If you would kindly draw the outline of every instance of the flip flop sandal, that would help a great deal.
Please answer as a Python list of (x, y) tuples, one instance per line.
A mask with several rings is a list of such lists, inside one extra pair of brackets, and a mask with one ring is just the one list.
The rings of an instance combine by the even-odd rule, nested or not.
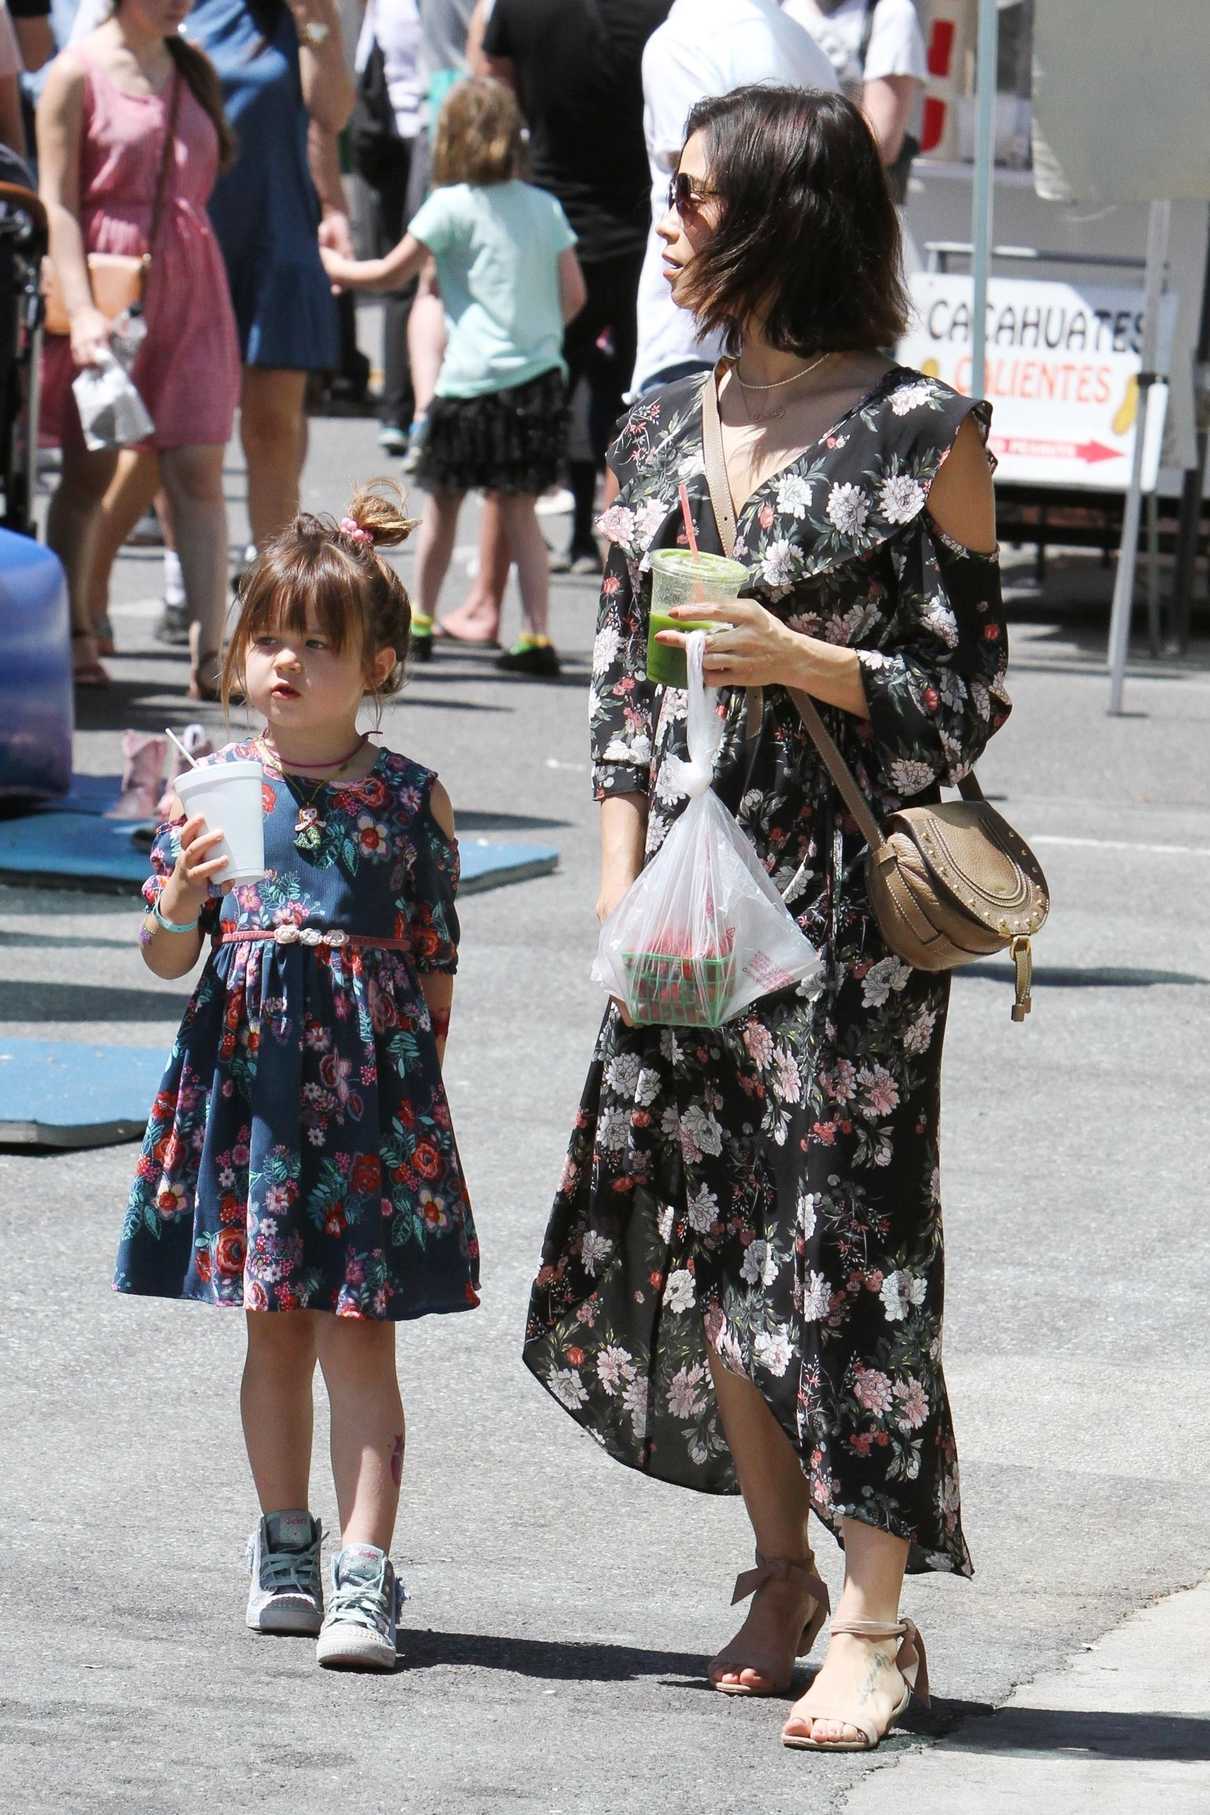
[(73, 652), (72, 673), (73, 686), (78, 688), (101, 689), (109, 687), (112, 683), (112, 678), (101, 662), (96, 650), (96, 637), (92, 630), (77, 629), (71, 632), (72, 645), (88, 644), (91, 648), (91, 654), (85, 657), (82, 653), (78, 659)]

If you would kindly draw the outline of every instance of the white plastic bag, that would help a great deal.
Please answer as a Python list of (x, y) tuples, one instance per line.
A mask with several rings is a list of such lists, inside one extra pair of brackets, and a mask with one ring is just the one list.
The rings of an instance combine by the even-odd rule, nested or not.
[(127, 311), (113, 326), (108, 347), (97, 365), (79, 369), (72, 386), (88, 451), (95, 451), (139, 443), (153, 433), (154, 424), (129, 374), (147, 331), (140, 311)]
[(720, 1026), (757, 999), (818, 974), (820, 956), (799, 929), (735, 819), (710, 786), (723, 728), (701, 678), (705, 633), (695, 632), (687, 639), (689, 763), (673, 758), (674, 779), (690, 801), (661, 846), (602, 926), (591, 978), (623, 1002), (635, 1024)]

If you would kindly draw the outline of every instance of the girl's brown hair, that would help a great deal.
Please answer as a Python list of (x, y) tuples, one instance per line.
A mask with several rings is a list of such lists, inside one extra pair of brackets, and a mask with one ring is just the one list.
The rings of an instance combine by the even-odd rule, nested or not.
[(432, 178), (435, 187), (463, 183), (488, 185), (512, 180), (521, 174), (524, 162), (523, 124), (516, 99), (509, 87), (489, 77), (476, 77), (459, 82), (448, 95), (439, 113), (433, 156)]
[(243, 689), (246, 652), (255, 639), (282, 626), (298, 633), (306, 627), (309, 609), (323, 636), (336, 651), (356, 647), (366, 672), (378, 651), (394, 649), (395, 667), (382, 685), (373, 689), (376, 699), (399, 691), (410, 638), (411, 606), (400, 577), (379, 550), (403, 544), (416, 524), (405, 515), (403, 493), (390, 480), (375, 480), (358, 490), (342, 520), (302, 513), (264, 549), (248, 571), (241, 588), (239, 616), (224, 658), (221, 688), (224, 707)]

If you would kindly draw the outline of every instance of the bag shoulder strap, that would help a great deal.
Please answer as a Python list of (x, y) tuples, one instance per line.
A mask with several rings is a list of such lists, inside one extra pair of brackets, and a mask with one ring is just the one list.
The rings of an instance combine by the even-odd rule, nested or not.
[[(871, 850), (877, 853), (887, 841), (869, 804), (810, 696), (801, 690), (786, 688), (832, 779)], [(710, 499), (724, 553), (732, 559), (737, 535), (737, 520), (726, 467), (717, 389), (721, 364), (708, 377), (702, 390), (702, 424), (704, 467)], [(958, 784), (963, 797), (974, 801), (984, 797), (972, 772)]]
[(160, 224), (168, 185), (169, 175), (174, 159), (175, 134), (178, 117), (182, 79), (180, 72), (174, 64), (172, 79), (172, 90), (168, 112), (165, 136), (160, 159), (150, 221), (146, 259), (151, 258)]
[(866, 0), (865, 13), (857, 57), (863, 80), (875, 22), (875, 16), (879, 0)]

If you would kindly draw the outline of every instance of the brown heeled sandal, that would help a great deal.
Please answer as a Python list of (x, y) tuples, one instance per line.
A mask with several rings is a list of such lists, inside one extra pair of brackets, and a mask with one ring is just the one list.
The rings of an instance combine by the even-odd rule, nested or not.
[[(801, 1657), (809, 1653), (830, 1610), (830, 1591), (817, 1573), (814, 1559), (765, 1558), (757, 1551), (755, 1568), (741, 1573), (736, 1579), (731, 1605), (753, 1596), (768, 1581), (798, 1581), (812, 1595), (813, 1605), (796, 1646), (794, 1656)], [(793, 1670), (781, 1680), (776, 1680), (751, 1658), (732, 1661), (729, 1655), (737, 1644), (735, 1639), (711, 1660), (708, 1670), (710, 1683), (719, 1693), (762, 1697), (782, 1694), (791, 1685)], [(715, 1673), (720, 1668), (738, 1673), (746, 1668), (766, 1677), (770, 1687), (760, 1688), (739, 1682), (727, 1683), (716, 1680)]]
[(221, 684), (222, 664), (220, 655), (216, 650), (201, 653), (191, 671), (187, 696), (190, 700), (203, 703), (218, 703), (221, 699)]
[[(866, 1620), (833, 1622), (830, 1632), (852, 1634), (875, 1641), (896, 1638), (902, 1640), (894, 1661), (903, 1679), (904, 1693), (881, 1731), (851, 1712), (817, 1709), (798, 1717), (792, 1716), (782, 1731), (782, 1744), (788, 1748), (828, 1752), (875, 1750), (906, 1710), (914, 1694), (926, 1708), (929, 1704), (927, 1661), (921, 1635), (911, 1620), (905, 1619), (893, 1625)], [(818, 1721), (833, 1721), (858, 1730), (864, 1737), (856, 1740), (816, 1741), (810, 1734), (791, 1731), (793, 1723), (809, 1720), (812, 1724)]]
[(77, 627), (71, 630), (72, 654), (72, 679), (74, 687), (96, 689), (109, 687), (112, 683), (112, 678), (99, 657), (95, 632), (90, 628)]

